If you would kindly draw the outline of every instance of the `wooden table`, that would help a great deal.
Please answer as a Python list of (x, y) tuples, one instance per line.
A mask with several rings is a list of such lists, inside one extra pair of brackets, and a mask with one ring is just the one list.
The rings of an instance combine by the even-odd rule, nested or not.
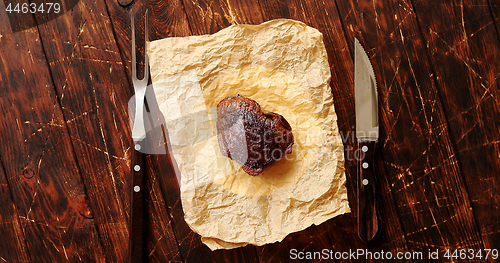
[[(387, 257), (389, 251), (395, 258), (398, 252), (420, 252), (424, 260), (429, 258), (429, 252), (439, 251), (439, 261), (451, 261), (444, 257), (447, 249), (464, 249), (468, 258), (473, 250), (477, 262), (484, 261), (488, 249), (500, 249), (500, 31), (500, 0), (447, 1), (369, 0), (351, 1), (281, 0), (157, 0), (149, 1), (119, 0), (59, 0), (62, 12), (52, 15), (7, 13), (8, 3), (28, 3), (27, 0), (4, 0), (0, 6), (0, 262), (123, 262), (127, 261), (130, 182), (131, 133), (127, 104), (133, 93), (130, 78), (130, 9), (141, 14), (149, 7), (151, 39), (214, 33), (232, 24), (256, 24), (276, 18), (290, 18), (302, 21), (323, 33), (332, 75), (331, 84), (340, 131), (347, 135), (354, 127), (353, 38), (357, 37), (369, 52), (378, 79), (380, 118), (380, 158), (377, 163), (380, 213), (382, 228), (378, 237), (370, 244), (363, 243), (357, 236), (355, 212), (334, 218), (324, 223), (290, 235), (280, 242), (259, 247), (251, 246), (225, 251), (210, 251), (185, 223), (172, 162), (169, 155), (148, 156), (149, 212), (148, 254), (151, 262), (289, 262), (294, 258), (328, 250), (334, 252), (364, 251)], [(356, 167), (354, 162), (346, 162), (346, 172), (350, 206), (356, 211)], [(353, 158), (354, 140), (345, 139), (346, 158)], [(143, 15), (136, 15), (137, 32), (144, 32)], [(357, 261), (350, 255), (343, 261)], [(414, 253), (413, 261), (423, 261)], [(494, 262), (491, 252), (487, 261)]]

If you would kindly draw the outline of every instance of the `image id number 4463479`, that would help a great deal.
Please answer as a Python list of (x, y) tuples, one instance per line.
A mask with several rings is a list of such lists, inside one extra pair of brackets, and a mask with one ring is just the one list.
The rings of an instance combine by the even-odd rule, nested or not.
[(25, 13), (23, 14), (30, 13), (58, 13), (61, 11), (61, 7), (60, 3), (45, 3), (41, 2), (43, 3), (8, 3), (6, 6), (6, 12), (11, 13)]

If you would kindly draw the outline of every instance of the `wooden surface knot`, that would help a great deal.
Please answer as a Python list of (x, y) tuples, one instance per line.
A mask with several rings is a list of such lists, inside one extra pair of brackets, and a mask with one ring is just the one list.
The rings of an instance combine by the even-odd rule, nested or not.
[(93, 219), (94, 218), (93, 213), (89, 206), (89, 201), (87, 195), (83, 194), (81, 194), (76, 197), (77, 205), (77, 209), (80, 214), (81, 215), (85, 218), (89, 219)]
[(23, 171), (22, 173), (23, 177), (27, 179), (31, 179), (35, 176), (35, 172), (32, 168), (28, 167), (26, 167)]
[(118, 4), (123, 7), (127, 7), (131, 5), (134, 1), (132, 0), (117, 0)]

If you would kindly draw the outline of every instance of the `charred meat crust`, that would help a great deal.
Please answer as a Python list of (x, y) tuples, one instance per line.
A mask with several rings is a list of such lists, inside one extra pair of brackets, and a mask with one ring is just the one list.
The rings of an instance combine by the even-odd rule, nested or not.
[(270, 112), (266, 113), (262, 112), (260, 105), (254, 100), (238, 95), (239, 96), (227, 97), (218, 103), (217, 108), (217, 137), (221, 153), (225, 156), (230, 158), (240, 164), (245, 172), (253, 176), (261, 174), (266, 166), (282, 158), (287, 154), (291, 154), (294, 141), (291, 127), (284, 117), (276, 113)]

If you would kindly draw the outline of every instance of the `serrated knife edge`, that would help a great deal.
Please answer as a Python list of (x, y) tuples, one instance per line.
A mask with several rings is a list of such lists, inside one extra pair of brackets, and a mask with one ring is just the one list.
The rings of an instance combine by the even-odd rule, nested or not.
[(371, 62), (369, 59), (368, 55), (358, 39), (355, 38), (355, 72), (354, 77), (355, 95), (356, 127), (356, 138), (379, 138), (378, 109), (378, 92), (376, 79)]

